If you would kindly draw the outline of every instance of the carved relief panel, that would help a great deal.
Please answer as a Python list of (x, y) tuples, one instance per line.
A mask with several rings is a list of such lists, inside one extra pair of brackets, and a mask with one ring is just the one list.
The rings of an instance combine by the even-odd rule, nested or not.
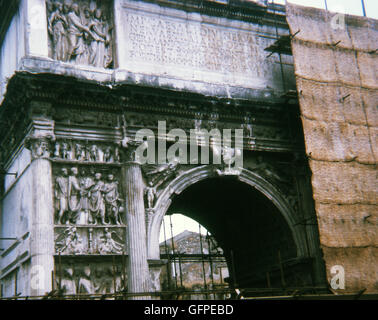
[(125, 260), (115, 259), (111, 261), (108, 259), (92, 259), (91, 263), (76, 259), (67, 258), (58, 259), (57, 257), (55, 264), (55, 288), (61, 289), (62, 294), (68, 295), (72, 294), (110, 294), (116, 292), (124, 291), (127, 287), (127, 275)]
[(126, 252), (126, 231), (125, 202), (119, 179), (120, 175), (120, 167), (115, 163), (113, 146), (109, 144), (88, 143), (84, 144), (82, 141), (64, 140), (56, 140), (55, 149), (51, 156), (53, 160), (54, 193), (55, 253), (59, 255), (118, 255)]
[(112, 35), (113, 31), (112, 20), (109, 1), (105, 1), (81, 0), (77, 1), (65, 0), (47, 0), (46, 3), (50, 50), (50, 54), (53, 59), (83, 65), (89, 65), (102, 68), (113, 68), (113, 44)]
[(65, 227), (61, 226), (55, 226), (55, 250), (56, 254), (61, 255), (115, 255), (124, 254), (126, 251), (126, 239), (125, 228), (113, 227), (99, 227), (69, 226)]
[(120, 190), (119, 181), (114, 178), (117, 176), (117, 170), (102, 168), (83, 166), (58, 166), (54, 168), (55, 184), (55, 224), (61, 224), (84, 225), (124, 225), (125, 220), (124, 215), (124, 201)]
[(120, 152), (119, 148), (117, 144), (91, 142), (79, 140), (66, 140), (58, 139), (54, 144), (53, 152), (52, 157), (57, 160), (65, 160), (83, 162), (94, 162), (96, 163), (100, 162), (107, 163), (120, 163)]

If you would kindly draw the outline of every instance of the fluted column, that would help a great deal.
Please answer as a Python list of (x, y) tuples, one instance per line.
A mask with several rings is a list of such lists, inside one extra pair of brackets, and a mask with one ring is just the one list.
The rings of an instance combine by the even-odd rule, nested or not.
[(51, 274), (54, 269), (54, 240), (53, 201), (52, 167), (49, 158), (50, 153), (49, 149), (50, 141), (46, 138), (33, 138), (28, 140), (29, 148), (32, 153), (32, 161), (31, 165), (32, 175), (33, 203), (31, 231), (31, 262), (30, 285), (30, 296), (40, 296), (52, 291)]
[[(140, 144), (135, 142), (129, 142), (124, 145), (124, 154), (125, 160), (122, 167), (123, 182), (126, 195), (126, 211), (128, 242), (128, 293), (150, 292), (150, 279), (147, 255), (146, 226), (145, 221), (144, 190), (144, 186), (142, 176), (141, 165), (137, 160), (135, 151)], [(136, 296), (130, 298), (135, 300), (140, 299), (150, 299), (150, 296)]]

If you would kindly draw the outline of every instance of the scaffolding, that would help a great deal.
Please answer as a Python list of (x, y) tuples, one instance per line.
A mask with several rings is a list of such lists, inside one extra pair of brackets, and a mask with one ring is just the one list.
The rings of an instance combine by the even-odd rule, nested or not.
[[(207, 232), (203, 235), (202, 226), (198, 223), (200, 253), (188, 253), (180, 252), (175, 242), (172, 219), (169, 215), (169, 223), (171, 239), (166, 238), (165, 218), (163, 221), (163, 228), (164, 240), (160, 258), (166, 261), (167, 275), (169, 287), (159, 291), (133, 293), (127, 291), (126, 274), (126, 254), (122, 252), (122, 273), (123, 289), (117, 291), (115, 281), (115, 257), (112, 255), (112, 260), (114, 292), (110, 293), (89, 294), (85, 293), (65, 294), (62, 289), (61, 284), (62, 276), (61, 255), (57, 255), (57, 270), (52, 271), (51, 278), (53, 284), (57, 283), (57, 287), (53, 286), (52, 291), (42, 296), (20, 296), (15, 285), (14, 295), (10, 297), (4, 297), (0, 296), (0, 300), (129, 300), (133, 298), (140, 297), (162, 300), (237, 300), (241, 299), (262, 300), (309, 300), (322, 299), (337, 300), (378, 299), (376, 294), (366, 294), (364, 289), (355, 294), (335, 295), (325, 291), (329, 288), (312, 286), (294, 287), (289, 286), (285, 278), (285, 261), (282, 261), (280, 250), (277, 254), (277, 266), (279, 273), (281, 287), (271, 287), (271, 270), (266, 271), (266, 278), (267, 288), (238, 288), (232, 251), (231, 256), (229, 277), (231, 277), (227, 284), (220, 271), (220, 283), (216, 283), (214, 277), (214, 266), (220, 263), (226, 264), (226, 260), (219, 248), (213, 236)], [(203, 284), (202, 288), (198, 290), (185, 286), (183, 275), (183, 265), (189, 263), (196, 263), (201, 265)], [(209, 266), (210, 273), (208, 275), (205, 267), (206, 262)]]
[[(198, 224), (199, 247), (200, 251), (196, 253), (188, 253), (180, 251), (175, 243), (172, 218), (169, 214), (170, 240), (166, 236), (166, 224), (163, 218), (163, 233), (164, 237), (163, 246), (160, 256), (161, 259), (167, 261), (166, 270), (168, 288), (171, 293), (168, 293), (166, 290), (161, 293), (166, 296), (177, 295), (177, 291), (182, 296), (192, 297), (193, 296), (203, 296), (204, 299), (225, 299), (232, 291), (224, 279), (221, 266), (227, 266), (227, 262), (223, 255), (219, 250), (215, 240), (207, 231), (205, 236), (202, 233), (202, 226)], [(201, 274), (196, 274), (202, 281), (202, 286), (196, 290), (191, 290), (190, 286), (184, 278), (184, 266), (190, 264), (190, 266), (200, 265), (200, 270)], [(215, 269), (219, 266), (220, 281), (216, 282), (214, 278)], [(208, 265), (209, 272), (206, 271)]]
[(378, 300), (378, 294), (369, 293), (365, 293), (366, 289), (361, 290), (355, 293), (349, 293), (341, 295), (337, 295), (330, 293), (321, 293), (324, 288), (320, 287), (289, 287), (284, 291), (280, 288), (257, 288), (235, 289), (220, 289), (204, 291), (200, 293), (196, 291), (173, 290), (161, 292), (142, 292), (138, 293), (120, 292), (105, 294), (77, 294), (71, 295), (67, 294), (63, 294), (57, 290), (49, 292), (42, 296), (24, 296), (0, 297), (0, 300), (89, 300), (129, 300), (136, 297), (150, 297), (154, 300), (158, 299), (165, 300), (184, 300), (186, 296), (190, 295), (193, 297), (205, 294), (209, 296), (214, 295), (224, 295), (226, 300), (316, 300)]

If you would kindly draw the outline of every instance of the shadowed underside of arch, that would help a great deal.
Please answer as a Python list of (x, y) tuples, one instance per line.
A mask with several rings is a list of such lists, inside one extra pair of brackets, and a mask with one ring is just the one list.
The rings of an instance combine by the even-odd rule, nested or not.
[[(150, 258), (157, 258), (154, 248), (154, 243), (159, 233), (161, 221), (165, 214), (181, 213), (197, 221), (210, 231), (224, 251), (231, 273), (231, 280), (241, 287), (264, 287), (268, 286), (267, 273), (271, 285), (276, 286), (284, 284), (294, 286), (311, 285), (311, 268), (305, 257), (307, 256), (305, 235), (301, 227), (296, 225), (296, 218), (282, 195), (270, 184), (259, 176), (247, 170), (243, 170), (239, 176), (218, 176), (211, 166), (203, 166), (188, 171), (176, 178), (160, 196), (156, 204), (155, 213), (149, 225), (148, 236)], [(282, 274), (282, 265), (284, 269)]]

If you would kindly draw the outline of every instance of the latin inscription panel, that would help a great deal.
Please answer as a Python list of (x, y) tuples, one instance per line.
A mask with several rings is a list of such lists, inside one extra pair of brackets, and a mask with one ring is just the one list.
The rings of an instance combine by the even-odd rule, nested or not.
[(228, 84), (256, 88), (273, 87), (272, 82), (275, 65), (270, 58), (266, 58), (268, 54), (264, 49), (274, 40), (258, 36), (256, 32), (252, 30), (253, 25), (239, 22), (239, 26), (243, 25), (243, 28), (232, 26), (231, 20), (216, 18), (209, 18), (206, 23), (201, 22), (201, 18), (198, 14), (186, 19), (176, 16), (165, 10), (163, 14), (152, 7), (144, 8), (148, 12), (129, 7), (129, 2), (125, 1), (122, 10), (121, 19), (123, 33), (121, 39), (124, 43), (123, 50), (119, 52), (121, 66), (130, 71), (156, 75), (172, 76), (179, 79)]

